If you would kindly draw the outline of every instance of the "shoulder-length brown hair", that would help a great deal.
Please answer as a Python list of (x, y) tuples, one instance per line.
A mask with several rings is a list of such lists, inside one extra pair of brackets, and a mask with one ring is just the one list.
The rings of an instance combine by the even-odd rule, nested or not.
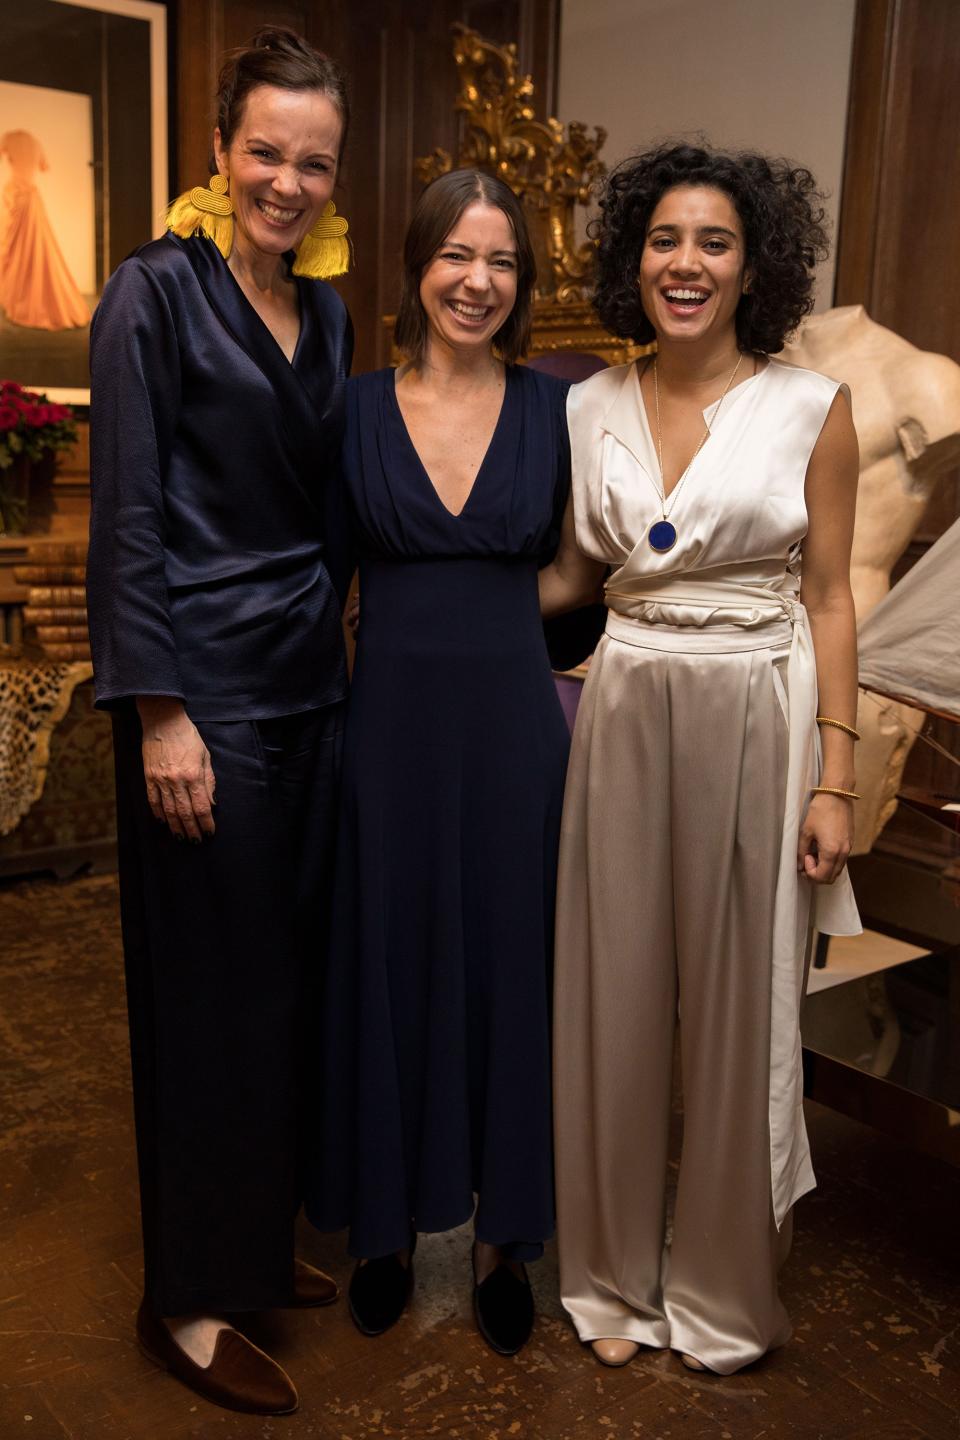
[(513, 309), (492, 340), (506, 364), (511, 364), (526, 354), (531, 330), (533, 298), (536, 280), (536, 263), (521, 203), (513, 192), (501, 179), (476, 170), (455, 170), (434, 180), (422, 193), (416, 205), (404, 241), (401, 295), (394, 331), (395, 344), (413, 364), (421, 361), (426, 347), (427, 321), (420, 297), (421, 276), (468, 206), (476, 202), (501, 209), (511, 224), (517, 250), (517, 293)]

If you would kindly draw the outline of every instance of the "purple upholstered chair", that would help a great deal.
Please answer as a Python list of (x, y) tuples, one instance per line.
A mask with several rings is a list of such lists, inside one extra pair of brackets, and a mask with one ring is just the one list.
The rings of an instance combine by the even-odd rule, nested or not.
[(558, 350), (533, 356), (527, 363), (532, 368), (575, 383), (585, 380), (595, 373), (607, 367), (607, 362), (597, 355), (584, 352)]

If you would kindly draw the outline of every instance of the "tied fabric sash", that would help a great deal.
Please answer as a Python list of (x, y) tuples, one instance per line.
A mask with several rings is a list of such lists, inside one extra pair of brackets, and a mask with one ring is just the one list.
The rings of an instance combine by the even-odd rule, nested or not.
[(821, 768), (817, 713), (816, 663), (804, 605), (799, 600), (797, 579), (788, 573), (783, 576), (784, 591), (731, 574), (727, 578), (647, 580), (624, 575), (623, 568), (611, 577), (606, 587), (608, 636), (620, 642), (662, 650), (693, 650), (719, 654), (767, 648), (781, 652), (789, 644), (786, 707), (789, 734), (785, 805), (775, 901), (771, 969), (771, 998), (769, 1116), (772, 1202), (778, 1229), (796, 1200), (815, 1185), (802, 1108), (802, 1067), (799, 1016), (805, 986), (807, 943), (811, 920), (823, 934), (857, 935), (861, 928), (847, 869), (832, 886), (813, 886), (796, 868), (799, 830)]

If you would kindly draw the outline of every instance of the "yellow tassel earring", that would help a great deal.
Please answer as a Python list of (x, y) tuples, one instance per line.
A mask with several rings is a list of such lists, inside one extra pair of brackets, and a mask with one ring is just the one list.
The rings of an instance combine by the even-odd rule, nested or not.
[(293, 271), (295, 275), (318, 279), (329, 279), (348, 272), (350, 258), (350, 245), (347, 239), (348, 223), (344, 217), (337, 215), (334, 203), (330, 200), (316, 223), (307, 233), (297, 250)]
[(182, 195), (170, 205), (166, 215), (166, 228), (184, 239), (199, 232), (212, 239), (225, 259), (229, 257), (233, 239), (233, 204), (227, 192), (228, 180), (223, 175), (215, 174), (210, 179), (208, 188), (196, 187)]

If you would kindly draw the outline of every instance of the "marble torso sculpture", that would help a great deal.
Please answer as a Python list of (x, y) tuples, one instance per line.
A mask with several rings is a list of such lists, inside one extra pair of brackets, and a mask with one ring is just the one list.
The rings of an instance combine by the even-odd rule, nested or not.
[[(853, 415), (860, 446), (860, 482), (852, 561), (852, 581), (858, 618), (861, 622), (890, 589), (890, 572), (918, 527), (936, 481), (960, 463), (960, 366), (945, 356), (924, 352), (869, 318), (862, 306), (848, 306), (812, 316), (783, 353), (783, 358), (846, 382), (852, 391)], [(858, 725), (863, 739), (857, 750), (858, 786), (863, 798), (857, 808), (856, 853), (866, 853), (893, 812), (903, 767), (922, 718), (908, 707), (877, 700), (861, 692)]]

